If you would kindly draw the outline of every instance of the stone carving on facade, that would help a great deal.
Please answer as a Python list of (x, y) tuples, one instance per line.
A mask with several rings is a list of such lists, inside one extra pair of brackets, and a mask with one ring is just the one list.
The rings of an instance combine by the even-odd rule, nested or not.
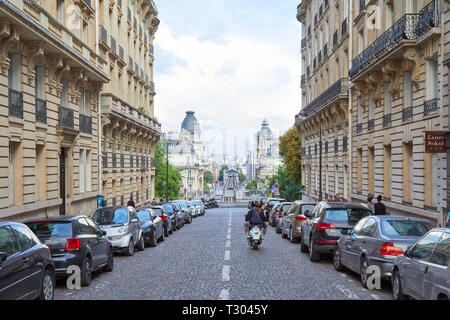
[(1, 34), (4, 39), (0, 44), (0, 68), (2, 74), (7, 75), (8, 70), (10, 65), (10, 60), (8, 56), (9, 51), (21, 52), (23, 48), (23, 44), (21, 43), (19, 34), (17, 30), (16, 30), (8, 24), (3, 24), (4, 27)]
[(366, 83), (368, 84), (369, 90), (373, 90), (373, 100), (377, 106), (381, 104), (381, 99), (384, 87), (383, 84), (383, 80), (382, 76), (380, 72), (371, 72), (366, 79)]
[(30, 85), (34, 82), (35, 78), (35, 65), (40, 64), (44, 65), (45, 63), (45, 55), (43, 47), (41, 43), (37, 42), (38, 43), (27, 43), (28, 47), (27, 72), (28, 70), (28, 82)]
[(420, 79), (421, 69), (420, 64), (421, 66), (419, 52), (414, 48), (410, 48), (405, 52), (404, 57), (408, 62), (413, 62), (406, 65), (405, 71), (412, 71), (411, 81), (414, 83), (417, 88), (419, 87), (420, 83)]

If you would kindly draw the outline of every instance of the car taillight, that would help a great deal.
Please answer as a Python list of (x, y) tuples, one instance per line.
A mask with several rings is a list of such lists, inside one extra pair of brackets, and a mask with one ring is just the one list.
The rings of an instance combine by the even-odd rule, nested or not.
[(304, 221), (308, 219), (304, 216), (298, 216), (294, 219), (297, 221)]
[(166, 221), (166, 217), (163, 215), (161, 215), (161, 217), (162, 221)]
[(318, 230), (333, 229), (337, 228), (332, 224), (327, 223), (319, 222), (317, 225)]
[(279, 214), (279, 218), (282, 218), (282, 213), (280, 212)]
[(67, 240), (65, 249), (68, 251), (72, 251), (79, 250), (80, 248), (80, 242), (79, 238), (72, 238)]
[(399, 247), (395, 247), (393, 243), (389, 242), (387, 242), (382, 245), (379, 251), (379, 252), (381, 255), (394, 256), (398, 256), (403, 255), (403, 249)]
[(47, 245), (46, 248), (49, 254), (51, 255), (51, 251), (49, 247)]

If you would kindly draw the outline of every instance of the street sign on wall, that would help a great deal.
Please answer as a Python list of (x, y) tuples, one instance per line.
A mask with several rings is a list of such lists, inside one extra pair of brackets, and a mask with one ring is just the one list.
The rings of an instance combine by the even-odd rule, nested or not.
[(442, 131), (425, 131), (425, 152), (428, 153), (446, 153), (446, 132)]

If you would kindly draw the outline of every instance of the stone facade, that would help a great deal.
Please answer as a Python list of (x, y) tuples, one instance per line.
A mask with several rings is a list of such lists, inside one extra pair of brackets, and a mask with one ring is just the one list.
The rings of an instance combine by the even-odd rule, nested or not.
[(279, 140), (274, 137), (267, 120), (263, 120), (261, 128), (256, 135), (256, 158), (255, 173), (258, 180), (258, 188), (262, 189), (265, 181), (266, 177), (271, 177), (277, 172), (278, 168), (281, 164), (281, 158), (279, 154)]
[(111, 80), (105, 87), (101, 95), (102, 129), (102, 181), (101, 194), (105, 196), (107, 205), (125, 205), (132, 196), (137, 206), (150, 202), (155, 196), (155, 160), (156, 144), (159, 140), (161, 133), (161, 126), (154, 117), (154, 103), (155, 87), (153, 81), (153, 42), (155, 33), (159, 24), (158, 13), (153, 0), (137, 1), (128, 0), (116, 1), (105, 1), (99, 0), (98, 14), (99, 18), (98, 28), (99, 36), (99, 53), (106, 63), (106, 68)]
[(347, 176), (350, 170), (349, 151), (350, 137), (348, 127), (349, 110), (348, 89), (348, 72), (350, 44), (352, 40), (349, 33), (349, 1), (345, 0), (335, 1), (303, 1), (298, 7), (297, 18), (302, 24), (303, 36), (301, 44), (303, 74), (301, 78), (302, 98), (303, 107), (300, 114), (296, 116), (296, 126), (301, 136), (302, 146), (302, 184), (305, 188), (303, 199), (316, 200), (338, 193), (346, 199), (349, 199), (349, 188), (350, 182)]
[[(425, 131), (448, 131), (448, 88), (449, 16), (449, 0), (421, 1), (408, 0), (396, 1), (355, 0), (349, 2), (347, 6), (338, 5), (340, 10), (349, 10), (344, 15), (349, 20), (349, 41), (341, 65), (343, 76), (350, 78), (347, 93), (350, 107), (346, 108), (345, 98), (340, 105), (341, 112), (327, 113), (330, 95), (325, 94), (311, 106), (306, 104), (310, 90), (304, 90), (304, 107), (296, 119), (303, 143), (304, 183), (307, 195), (315, 198), (318, 192), (317, 171), (320, 162), (315, 153), (315, 145), (311, 145), (310, 137), (317, 138), (322, 128), (322, 140), (330, 142), (323, 130), (330, 123), (341, 122), (342, 128), (335, 129), (339, 153), (339, 141), (346, 137), (349, 154), (334, 154), (336, 170), (341, 168), (335, 161), (342, 161), (344, 168), (337, 176), (337, 185), (324, 167), (330, 157), (330, 151), (323, 150), (322, 167), (323, 191), (332, 183), (334, 189), (350, 201), (365, 201), (368, 195), (384, 195), (387, 209), (393, 215), (411, 215), (428, 218), (441, 224), (447, 208), (447, 154), (433, 154), (425, 152)], [(308, 11), (310, 19), (314, 13), (311, 1), (304, 1), (298, 8), (298, 18), (308, 26)], [(350, 62), (346, 63), (346, 52), (350, 52)], [(321, 144), (316, 140), (312, 141), (316, 144)]]
[[(110, 79), (104, 71), (106, 61), (95, 51), (95, 5), (82, 1), (64, 1), (57, 5), (57, 1), (40, 1), (41, 5), (19, 0), (0, 2), (0, 158), (0, 219), (20, 220), (37, 216), (52, 216), (62, 214), (91, 213), (96, 207), (96, 198), (99, 188), (99, 147), (98, 134), (99, 110), (98, 96), (103, 84)], [(79, 28), (82, 24), (84, 32)]]

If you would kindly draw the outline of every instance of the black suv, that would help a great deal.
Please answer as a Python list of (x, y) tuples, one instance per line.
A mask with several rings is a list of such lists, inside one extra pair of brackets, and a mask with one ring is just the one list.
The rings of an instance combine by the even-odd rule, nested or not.
[[(168, 215), (170, 216), (172, 228), (172, 232), (176, 231), (178, 228), (177, 229), (178, 220), (178, 216), (172, 203), (163, 203), (162, 206), (165, 210)], [(155, 207), (151, 207), (154, 209), (155, 209)]]
[(0, 300), (33, 299), (52, 300), (54, 295), (55, 275), (55, 271), (50, 254), (50, 249), (39, 240), (28, 227), (20, 223), (10, 222), (0, 222)]
[(80, 215), (78, 216), (60, 216), (29, 220), (24, 222), (37, 236), (41, 241), (47, 245), (50, 249), (52, 260), (55, 266), (56, 274), (56, 278), (63, 278), (68, 277), (67, 268), (72, 265), (80, 266), (81, 272), (81, 286), (87, 286), (91, 283), (93, 271), (104, 268), (104, 270), (109, 272), (113, 270), (113, 248), (105, 233), (88, 217)]
[(321, 260), (321, 254), (332, 254), (337, 246), (337, 240), (342, 236), (341, 231), (351, 229), (363, 218), (372, 214), (370, 210), (365, 206), (361, 204), (351, 203), (344, 203), (338, 202), (334, 203), (320, 202), (314, 208), (312, 212), (304, 215), (309, 219), (304, 222), (301, 227), (301, 252), (309, 252), (310, 260), (316, 262)]

